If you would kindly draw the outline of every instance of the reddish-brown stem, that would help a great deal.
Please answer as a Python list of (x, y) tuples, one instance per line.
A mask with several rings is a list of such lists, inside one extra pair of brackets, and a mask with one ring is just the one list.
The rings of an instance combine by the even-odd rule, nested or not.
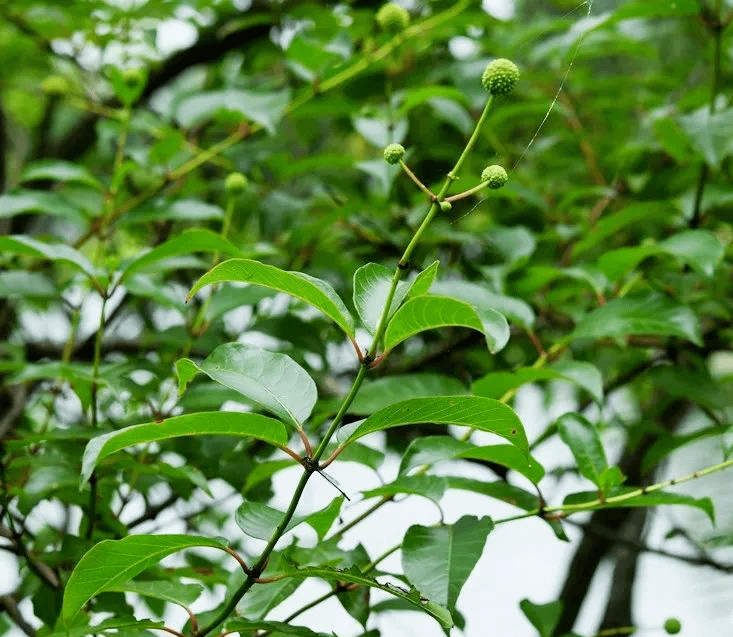
[(298, 428), (298, 433), (303, 443), (305, 452), (308, 457), (312, 456), (312, 447), (309, 439), (307, 435), (304, 430)]
[(360, 347), (357, 343), (353, 338), (349, 338), (354, 348), (360, 363), (363, 363), (364, 359), (364, 357), (361, 351)]
[(533, 330), (529, 330), (528, 335), (531, 341), (537, 352), (541, 356), (546, 355), (544, 348), (539, 338)]
[(327, 468), (341, 453), (345, 448), (344, 446), (338, 446), (334, 451), (327, 460), (320, 464), (318, 468), (320, 470)]
[(437, 201), (437, 196), (428, 188), (423, 184), (420, 180), (410, 169), (404, 162), (403, 160), (400, 160), (400, 165), (404, 171), (413, 182), (417, 185), (420, 190), (424, 193), (433, 201)]
[(224, 547), (224, 550), (232, 556), (240, 565), (245, 574), (248, 576), (250, 575), (251, 571), (245, 562), (238, 553), (229, 547)]
[(288, 447), (286, 446), (279, 446), (278, 444), (278, 448), (293, 458), (298, 463), (302, 464), (303, 460), (302, 456)]
[(185, 637), (183, 633), (180, 632), (170, 628), (164, 626), (160, 627), (155, 627), (152, 629), (164, 631), (177, 636), (180, 637)]
[(192, 635), (196, 635), (198, 631), (198, 624), (196, 615), (187, 607), (184, 606), (184, 608), (188, 614), (190, 619), (191, 627), (191, 631)]

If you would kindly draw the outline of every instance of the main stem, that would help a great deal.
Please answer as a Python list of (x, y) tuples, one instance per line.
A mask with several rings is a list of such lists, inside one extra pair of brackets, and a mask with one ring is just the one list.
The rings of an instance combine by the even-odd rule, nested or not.
[(339, 427), (348, 409), (359, 391), (368, 370), (368, 362), (374, 358), (386, 328), (396, 288), (406, 269), (410, 256), (427, 227), (439, 209), (439, 204), (450, 187), (478, 138), (480, 129), (487, 117), (492, 101), (492, 95), (488, 100), (471, 136), (453, 168), (448, 174), (445, 182), (428, 209), (425, 217), (406, 248), (395, 270), (387, 297), (371, 347), (360, 367), (349, 392), (309, 462), (304, 465), (304, 470), (294, 492), (288, 507), (273, 534), (242, 584), (222, 610), (211, 623), (194, 633), (194, 637), (204, 637), (226, 620), (234, 611), (240, 600), (256, 582), (265, 569), (270, 556), (293, 516), (308, 482), (313, 473), (317, 471), (318, 463), (325, 451), (331, 439)]

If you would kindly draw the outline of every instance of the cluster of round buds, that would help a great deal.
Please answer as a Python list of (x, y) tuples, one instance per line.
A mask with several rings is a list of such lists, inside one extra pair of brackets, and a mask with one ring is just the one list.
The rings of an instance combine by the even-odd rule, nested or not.
[(517, 84), (519, 77), (519, 71), (517, 66), (509, 60), (504, 58), (498, 58), (489, 63), (483, 73), (481, 80), (484, 87), (488, 92), (494, 95), (505, 95), (511, 93)]
[(384, 160), (389, 164), (398, 164), (405, 154), (405, 148), (400, 144), (395, 143), (387, 145), (384, 150)]
[(225, 188), (227, 193), (235, 195), (235, 194), (239, 194), (247, 188), (248, 182), (246, 176), (238, 172), (229, 174), (225, 182)]
[(376, 14), (376, 20), (381, 29), (386, 32), (393, 33), (398, 33), (407, 28), (410, 18), (408, 11), (403, 7), (394, 3), (389, 3), (382, 6)]
[(681, 624), (679, 620), (675, 618), (670, 618), (665, 621), (664, 627), (665, 631), (669, 634), (678, 634), (681, 630)]
[(491, 189), (498, 189), (504, 186), (508, 180), (508, 176), (506, 170), (502, 167), (498, 165), (490, 165), (483, 170), (481, 176), (481, 181), (486, 183), (487, 186)]

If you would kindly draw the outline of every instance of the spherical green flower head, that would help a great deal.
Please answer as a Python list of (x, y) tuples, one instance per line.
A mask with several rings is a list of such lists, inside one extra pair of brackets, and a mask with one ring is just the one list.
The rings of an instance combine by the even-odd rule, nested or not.
[(670, 618), (665, 621), (664, 627), (665, 631), (669, 634), (678, 634), (681, 630), (681, 624), (679, 620), (675, 618)]
[(482, 76), (481, 80), (484, 87), (488, 92), (494, 95), (505, 95), (511, 93), (517, 84), (519, 77), (519, 71), (517, 66), (508, 59), (501, 58), (494, 60), (488, 64)]
[(508, 175), (504, 168), (498, 165), (490, 165), (483, 170), (481, 176), (481, 181), (486, 182), (489, 188), (494, 189), (499, 189), (507, 183), (508, 179)]
[(246, 176), (238, 172), (230, 173), (225, 182), (225, 188), (228, 193), (234, 194), (238, 194), (242, 192), (246, 189), (248, 182)]
[(405, 151), (404, 147), (400, 144), (393, 143), (387, 146), (384, 150), (384, 158), (387, 163), (392, 164), (397, 164), (404, 157)]
[(381, 29), (387, 32), (396, 33), (403, 31), (408, 26), (410, 18), (408, 11), (404, 8), (394, 3), (389, 3), (382, 6), (376, 14), (376, 20)]

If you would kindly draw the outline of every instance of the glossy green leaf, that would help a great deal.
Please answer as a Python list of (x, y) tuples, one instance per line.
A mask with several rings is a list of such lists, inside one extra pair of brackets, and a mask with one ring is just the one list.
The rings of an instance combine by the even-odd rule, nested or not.
[(596, 427), (579, 414), (573, 413), (567, 413), (559, 418), (556, 423), (560, 437), (571, 450), (576, 461), (578, 469), (583, 476), (598, 486), (601, 487), (600, 476), (608, 467), (606, 456)]
[[(249, 536), (261, 540), (269, 540), (284, 517), (284, 512), (259, 502), (251, 501), (246, 501), (236, 509), (235, 520), (238, 526)], [(305, 522), (314, 529), (321, 540), (338, 515), (343, 502), (343, 497), (337, 497), (323, 509), (309, 514), (298, 516), (293, 516), (286, 527), (284, 533), (290, 530)]]
[(157, 263), (162, 260), (172, 257), (199, 252), (217, 252), (230, 257), (239, 257), (243, 255), (236, 246), (219, 234), (207, 229), (190, 229), (185, 231), (178, 236), (165, 242), (142, 255), (137, 257), (125, 268), (120, 277), (120, 282), (124, 281), (133, 273)]
[(81, 609), (85, 603), (95, 596), (129, 580), (146, 569), (156, 565), (166, 556), (184, 549), (194, 547), (212, 547), (220, 549), (226, 548), (225, 544), (218, 540), (187, 535), (132, 535), (120, 540), (103, 540), (86, 552), (74, 569), (65, 588), (61, 617), (66, 624), (70, 623)]
[(449, 608), (454, 608), (461, 590), (477, 563), (483, 552), (487, 537), (495, 525), (489, 517), (464, 516), (454, 524), (435, 527), (411, 526), (406, 533), (402, 545), (402, 563), (404, 571), (410, 582), (427, 598)]
[(53, 244), (45, 243), (29, 237), (20, 236), (0, 236), (0, 252), (9, 253), (23, 254), (58, 262), (69, 264), (92, 278), (96, 276), (96, 269), (86, 257), (73, 248), (65, 244)]
[(446, 297), (432, 296), (421, 296), (410, 300), (397, 310), (389, 324), (385, 333), (385, 349), (389, 351), (405, 340), (423, 331), (444, 327), (456, 326), (467, 327), (484, 333), (489, 351), (495, 353), (504, 347), (509, 337), (509, 330), (506, 321), (502, 315), (492, 310), (477, 310), (462, 301)]
[(285, 573), (285, 577), (296, 578), (303, 578), (316, 577), (335, 582), (347, 582), (361, 586), (366, 586), (384, 591), (409, 603), (414, 607), (427, 613), (447, 629), (454, 625), (450, 613), (442, 606), (432, 600), (423, 600), (416, 591), (409, 591), (390, 584), (382, 584), (372, 577), (362, 574), (357, 567), (343, 570), (325, 567), (307, 567)]
[(414, 476), (402, 476), (389, 483), (363, 492), (364, 498), (392, 496), (400, 494), (417, 495), (427, 498), (437, 503), (441, 498), (448, 487), (446, 480), (442, 476), (424, 475), (416, 475)]
[(328, 634), (315, 632), (303, 626), (299, 626), (288, 623), (275, 621), (255, 620), (240, 618), (235, 618), (228, 621), (225, 625), (225, 631), (237, 632), (248, 635), (260, 634), (260, 631), (267, 631), (267, 634), (277, 637), (284, 635), (296, 637), (330, 637)]
[(689, 307), (676, 304), (662, 296), (653, 294), (640, 298), (630, 298), (626, 297), (613, 300), (593, 311), (582, 320), (573, 333), (573, 338), (601, 339), (611, 337), (619, 338), (631, 335), (648, 335), (675, 336), (688, 340), (697, 345), (702, 345), (701, 329), (697, 317)]
[(541, 464), (531, 456), (525, 454), (516, 447), (509, 445), (491, 445), (489, 446), (476, 447), (460, 454), (457, 458), (481, 460), (486, 462), (498, 464), (518, 472), (534, 483), (538, 483), (544, 476), (545, 472)]
[(199, 597), (204, 590), (203, 586), (196, 584), (185, 584), (180, 582), (167, 580), (145, 580), (141, 581), (131, 580), (105, 589), (110, 592), (128, 592), (137, 594), (144, 597), (149, 597), (166, 601), (179, 605), (185, 608), (191, 606)]
[(239, 343), (228, 343), (217, 346), (206, 359), (198, 364), (188, 359), (180, 359), (176, 364), (181, 389), (192, 379), (192, 368), (205, 374), (215, 381), (240, 393), (247, 398), (261, 405), (284, 421), (298, 428), (310, 415), (317, 399), (317, 391), (315, 383), (305, 370), (287, 355), (270, 351)]
[(78, 223), (87, 224), (87, 216), (81, 209), (56, 192), (47, 192), (35, 190), (20, 190), (0, 195), (0, 218), (7, 218), (27, 213), (38, 213), (66, 219)]
[[(353, 299), (354, 305), (365, 327), (373, 334), (376, 330), (384, 307), (386, 303), (394, 272), (379, 264), (369, 263), (355, 270), (353, 284)], [(402, 281), (398, 284), (392, 301), (390, 315), (400, 306), (410, 286), (407, 282)]]
[(206, 412), (172, 417), (156, 422), (142, 424), (129, 427), (94, 438), (87, 444), (82, 461), (81, 479), (83, 484), (88, 480), (97, 464), (106, 457), (129, 446), (185, 436), (208, 435), (219, 435), (255, 438), (279, 447), (286, 446), (288, 438), (284, 425), (278, 421), (258, 414), (225, 412)]
[(408, 300), (423, 295), (428, 294), (430, 289), (434, 282), (437, 275), (439, 265), (439, 261), (435, 261), (420, 272), (414, 280), (410, 282), (410, 286), (405, 299)]
[(413, 374), (397, 374), (365, 382), (349, 408), (349, 413), (363, 415), (368, 415), (399, 401), (418, 397), (460, 395), (464, 395), (468, 392), (462, 383), (455, 378), (438, 374), (428, 373), (417, 373)]
[(519, 605), (527, 618), (539, 632), (541, 637), (553, 637), (554, 632), (556, 627), (559, 622), (564, 604), (560, 600), (544, 604), (535, 604), (528, 599), (523, 599)]
[(107, 619), (95, 625), (79, 626), (60, 631), (54, 632), (45, 637), (83, 637), (87, 635), (107, 634), (111, 630), (113, 635), (121, 635), (125, 629), (130, 630), (139, 630), (159, 628), (165, 625), (163, 621), (140, 620), (132, 618), (126, 618), (122, 619)]
[(28, 165), (23, 171), (20, 178), (21, 182), (39, 181), (74, 182), (97, 188), (101, 187), (99, 181), (88, 171), (80, 165), (70, 162), (58, 160), (40, 160)]
[(523, 426), (514, 411), (506, 405), (496, 400), (474, 396), (453, 396), (451, 397), (432, 397), (418, 398), (402, 401), (380, 410), (369, 417), (354, 430), (344, 444), (346, 445), (370, 433), (394, 427), (421, 423), (462, 425), (493, 433), (505, 438), (524, 452), (528, 454), (528, 445)]
[(353, 319), (335, 290), (326, 282), (302, 273), (284, 271), (272, 266), (246, 259), (231, 259), (218, 265), (201, 277), (189, 293), (189, 299), (204, 286), (224, 281), (237, 281), (257, 284), (283, 292), (300, 299), (318, 309), (340, 326), (348, 336), (353, 337), (354, 333)]

